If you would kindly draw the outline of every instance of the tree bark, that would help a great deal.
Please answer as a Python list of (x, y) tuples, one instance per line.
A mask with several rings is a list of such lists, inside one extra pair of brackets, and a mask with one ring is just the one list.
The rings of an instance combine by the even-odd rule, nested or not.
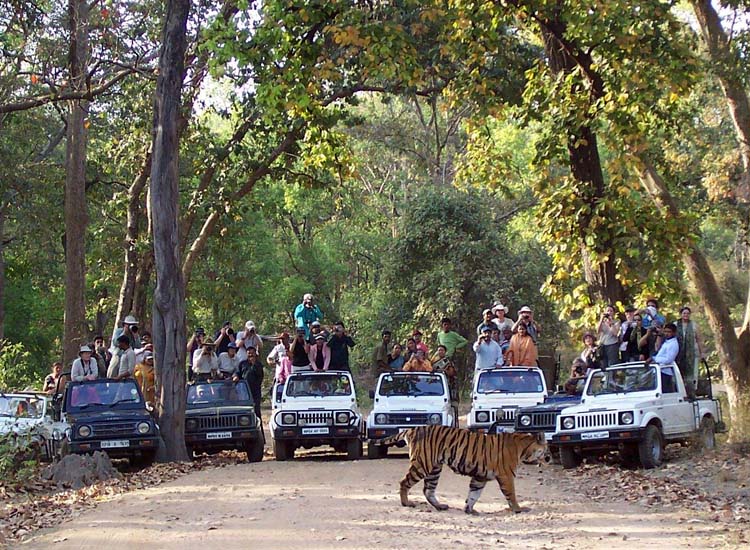
[[(66, 149), (66, 173), (64, 207), (65, 231), (65, 301), (63, 347), (63, 362), (69, 365), (78, 355), (78, 347), (83, 343), (86, 332), (85, 305), (85, 240), (88, 220), (85, 190), (86, 151), (87, 137), (86, 120), (88, 109), (88, 102), (82, 98), (70, 102), (68, 115)], [(88, 14), (89, 8), (86, 0), (69, 0), (70, 49), (69, 54), (70, 87), (73, 92), (80, 92), (86, 89), (88, 46)]]
[[(138, 269), (135, 279), (135, 283), (133, 297), (133, 315), (140, 320), (147, 318), (149, 290), (154, 264), (154, 255), (152, 247), (148, 252), (140, 256), (139, 260)], [(147, 323), (143, 322), (144, 327), (149, 328)]]
[[(605, 183), (596, 134), (590, 126), (584, 125), (577, 127), (565, 127), (571, 173), (579, 185), (576, 193), (592, 207), (605, 199)], [(582, 238), (579, 245), (584, 269), (584, 277), (588, 285), (592, 299), (608, 304), (625, 303), (627, 296), (624, 288), (617, 277), (616, 260), (613, 243), (607, 239), (597, 243), (597, 250), (590, 251), (584, 243)], [(566, 51), (558, 41), (557, 37), (565, 35), (565, 24), (558, 20), (546, 21), (542, 29), (545, 52), (549, 60), (549, 67), (553, 74), (557, 75), (569, 72), (576, 68), (577, 62)], [(582, 233), (588, 230), (592, 218), (588, 214), (577, 221)], [(605, 253), (608, 259), (600, 263), (593, 260), (591, 252)]]
[[(704, 307), (715, 338), (716, 347), (720, 357), (730, 407), (731, 419), (730, 440), (736, 442), (750, 441), (750, 344), (748, 331), (743, 329), (736, 331), (722, 292), (710, 267), (707, 260), (695, 243), (690, 243), (683, 255), (683, 260), (689, 276)], [(666, 185), (651, 163), (643, 157), (635, 157), (636, 164), (642, 184), (655, 203), (668, 218), (679, 219), (681, 214)]]
[[(124, 244), (125, 252), (125, 262), (122, 282), (119, 293), (117, 311), (115, 319), (115, 326), (119, 326), (125, 316), (134, 311), (134, 297), (136, 289), (136, 279), (139, 268), (139, 256), (137, 248), (140, 232), (141, 208), (141, 197), (150, 175), (152, 156), (150, 149), (147, 153), (139, 173), (129, 188), (125, 240)], [(136, 314), (136, 319), (142, 320)]]
[(0, 349), (2, 349), (4, 339), (5, 303), (5, 254), (4, 231), (7, 207), (4, 200), (0, 207)]
[(166, 461), (184, 461), (188, 459), (184, 441), (186, 332), (185, 327), (185, 290), (181, 269), (178, 230), (179, 206), (179, 138), (178, 133), (186, 44), (187, 20), (190, 8), (190, 0), (168, 0), (162, 38), (155, 106), (155, 126), (150, 197), (157, 285), (154, 296), (152, 335), (154, 344), (157, 393), (159, 397), (157, 411), (165, 446), (158, 459)]

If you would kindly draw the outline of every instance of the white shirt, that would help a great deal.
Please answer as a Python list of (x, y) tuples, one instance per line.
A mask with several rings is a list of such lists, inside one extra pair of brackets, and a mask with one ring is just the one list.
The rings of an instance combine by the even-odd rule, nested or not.
[(487, 342), (483, 341), (474, 343), (473, 348), (476, 355), (475, 369), (488, 369), (504, 365), (502, 350), (499, 344), (493, 340)]
[(262, 346), (262, 339), (256, 334), (251, 337), (248, 331), (243, 331), (238, 334), (236, 342), (238, 349), (237, 355), (240, 359), (240, 362), (247, 359), (247, 347), (255, 347), (259, 357)]
[(229, 356), (228, 352), (222, 352), (219, 356), (219, 370), (223, 373), (233, 374), (238, 371), (240, 360), (236, 353), (234, 357)]
[(215, 353), (211, 351), (210, 355), (204, 355), (200, 352), (203, 350), (198, 350), (194, 353), (193, 360), (193, 372), (199, 374), (208, 374), (214, 371), (219, 371), (219, 360)]
[(279, 343), (273, 348), (267, 357), (267, 362), (270, 364), (278, 364), (281, 358), (287, 355), (287, 350), (283, 343)]
[(657, 353), (653, 358), (654, 362), (663, 365), (674, 363), (679, 351), (679, 344), (676, 336), (663, 341), (661, 346)]
[(74, 381), (81, 381), (85, 380), (87, 376), (93, 375), (98, 378), (98, 363), (91, 357), (87, 363), (83, 363), (82, 358), (75, 359), (72, 365), (71, 374), (71, 379)]

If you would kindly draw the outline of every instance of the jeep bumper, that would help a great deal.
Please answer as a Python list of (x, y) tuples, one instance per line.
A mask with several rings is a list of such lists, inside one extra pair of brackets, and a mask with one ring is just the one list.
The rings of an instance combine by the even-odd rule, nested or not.
[(331, 426), (307, 426), (303, 427), (297, 426), (278, 426), (273, 429), (273, 438), (276, 440), (320, 440), (347, 439), (358, 438), (360, 434), (359, 426), (337, 426), (333, 425)]
[(158, 447), (158, 436), (153, 435), (142, 437), (133, 437), (116, 439), (96, 440), (77, 440), (69, 441), (69, 452), (77, 454), (88, 454), (97, 451), (101, 451), (105, 452), (112, 458), (126, 458), (139, 455), (155, 453)]
[(579, 447), (584, 449), (601, 450), (616, 450), (626, 443), (638, 443), (642, 438), (645, 430), (638, 427), (634, 427), (627, 429), (620, 428), (603, 430), (595, 430), (584, 432), (553, 434), (548, 443), (562, 447), (569, 446)]
[(238, 429), (216, 430), (193, 432), (186, 433), (185, 438), (186, 445), (194, 450), (207, 449), (215, 449), (213, 450), (242, 448), (249, 442), (258, 439), (262, 439), (261, 432), (256, 428), (250, 429)]

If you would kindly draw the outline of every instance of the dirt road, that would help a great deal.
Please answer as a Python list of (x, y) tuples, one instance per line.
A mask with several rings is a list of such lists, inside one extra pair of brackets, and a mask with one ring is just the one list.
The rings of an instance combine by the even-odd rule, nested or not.
[(169, 549), (215, 549), (248, 548), (305, 550), (331, 548), (423, 548), (436, 549), (477, 548), (581, 549), (604, 548), (608, 550), (659, 547), (665, 549), (739, 547), (737, 533), (724, 522), (717, 522), (699, 512), (683, 512), (672, 507), (662, 509), (618, 502), (616, 487), (609, 498), (594, 502), (579, 493), (576, 486), (582, 481), (556, 466), (538, 467), (522, 466), (516, 483), (520, 502), (531, 510), (518, 515), (511, 514), (496, 485), (488, 485), (476, 507), (479, 516), (467, 516), (461, 511), (470, 480), (444, 469), (437, 495), (452, 508), (444, 513), (431, 510), (417, 486), (411, 494), (419, 505), (414, 510), (400, 507), (397, 494), (398, 484), (409, 463), (403, 451), (382, 460), (342, 461), (337, 456), (311, 452), (297, 457), (293, 462), (280, 463), (269, 459), (257, 464), (242, 464), (191, 474), (160, 486), (123, 495), (88, 510), (59, 529), (43, 531), (19, 547), (34, 548), (120, 550), (136, 548)]

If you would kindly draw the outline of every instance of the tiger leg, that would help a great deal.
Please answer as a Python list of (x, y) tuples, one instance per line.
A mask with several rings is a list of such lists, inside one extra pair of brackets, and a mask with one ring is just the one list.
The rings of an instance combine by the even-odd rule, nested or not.
[(439, 479), (442, 468), (442, 465), (438, 465), (424, 478), (424, 487), (423, 492), (428, 502), (436, 509), (441, 511), (449, 509), (448, 505), (440, 503), (435, 496), (435, 492)]
[(421, 480), (425, 475), (419, 468), (414, 465), (411, 465), (405, 477), (400, 481), (400, 497), (402, 506), (414, 507), (416, 504), (410, 501), (408, 497), (409, 490)]
[(470, 484), (470, 490), (467, 497), (464, 512), (468, 514), (475, 514), (474, 507), (475, 504), (478, 500), (488, 480), (472, 476)]
[(515, 490), (514, 479), (512, 475), (498, 477), (498, 481), (501, 491), (506, 498), (510, 508), (515, 513), (520, 513), (522, 510), (518, 503)]

